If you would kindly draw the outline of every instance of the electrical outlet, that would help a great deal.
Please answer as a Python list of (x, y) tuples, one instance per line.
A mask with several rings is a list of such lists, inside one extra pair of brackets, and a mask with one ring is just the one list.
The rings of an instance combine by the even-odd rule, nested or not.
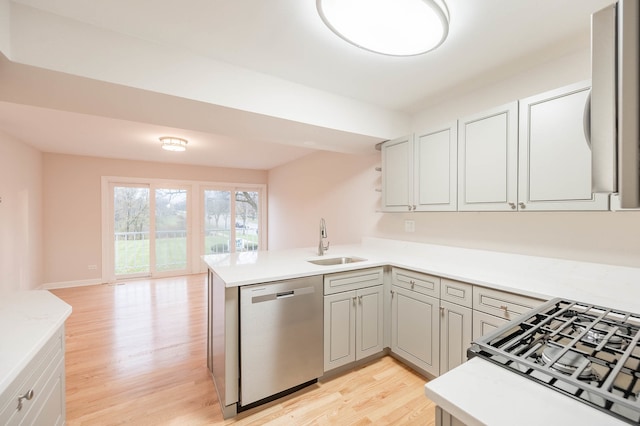
[(97, 265), (88, 265), (88, 270), (97, 270)]
[(405, 220), (405, 232), (415, 232), (415, 221), (413, 220)]

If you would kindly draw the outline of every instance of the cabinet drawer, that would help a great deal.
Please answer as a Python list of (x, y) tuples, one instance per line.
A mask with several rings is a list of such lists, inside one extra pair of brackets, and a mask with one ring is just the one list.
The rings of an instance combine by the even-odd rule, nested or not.
[(470, 308), (472, 307), (472, 297), (473, 287), (471, 284), (443, 278), (441, 279), (440, 294), (440, 299)]
[[(64, 327), (61, 327), (27, 365), (20, 374), (0, 397), (0, 424), (21, 424), (40, 410), (40, 406), (46, 402), (45, 388), (51, 376), (55, 373), (57, 368), (64, 358)], [(23, 399), (21, 409), (18, 411), (18, 397), (25, 394), (33, 389), (33, 396), (31, 400)]]
[(375, 268), (371, 268), (353, 271), (330, 274), (324, 275), (324, 295), (331, 294), (340, 292), (354, 290), (366, 287), (383, 284), (383, 267), (377, 267)]
[(392, 268), (392, 284), (399, 287), (411, 290), (434, 297), (439, 298), (440, 296), (440, 283), (441, 279), (438, 277), (402, 269), (398, 268)]
[(473, 291), (473, 309), (479, 311), (487, 313), (508, 320), (512, 320), (543, 303), (545, 301), (529, 297), (482, 287), (474, 286)]

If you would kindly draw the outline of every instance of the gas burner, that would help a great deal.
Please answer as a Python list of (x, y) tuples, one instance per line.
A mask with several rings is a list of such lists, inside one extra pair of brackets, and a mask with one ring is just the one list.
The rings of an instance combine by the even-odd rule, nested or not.
[(569, 351), (562, 355), (555, 363), (551, 364), (553, 359), (554, 359), (562, 349), (557, 347), (547, 346), (542, 352), (540, 359), (543, 365), (550, 365), (550, 368), (556, 371), (569, 375), (573, 375), (576, 370), (586, 363), (586, 367), (582, 370), (578, 376), (578, 380), (597, 380), (598, 378), (597, 374), (593, 371), (591, 363), (586, 356), (573, 351)]
[[(616, 328), (605, 324), (600, 323), (589, 330), (587, 332), (582, 339), (585, 342), (597, 345), (604, 341), (609, 333)], [(582, 332), (591, 324), (591, 320), (582, 318), (580, 318), (573, 323), (574, 330)], [(613, 347), (620, 348), (623, 344), (623, 338), (618, 335), (614, 334), (608, 339), (607, 344)]]

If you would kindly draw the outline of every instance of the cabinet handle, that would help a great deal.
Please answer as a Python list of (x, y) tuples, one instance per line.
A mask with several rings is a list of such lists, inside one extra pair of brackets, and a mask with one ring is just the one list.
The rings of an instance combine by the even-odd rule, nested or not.
[(23, 400), (25, 400), (25, 399), (29, 401), (34, 397), (34, 393), (33, 389), (30, 389), (30, 390), (23, 394), (18, 396), (18, 403), (17, 410), (19, 411), (22, 409), (23, 405)]
[(355, 296), (351, 299), (353, 300), (353, 304), (356, 305), (357, 299), (357, 297)]
[(417, 207), (418, 206), (414, 205), (413, 206), (412, 210), (415, 211)]
[(440, 309), (440, 313), (442, 317), (443, 316), (445, 315), (445, 308), (441, 306), (439, 309)]
[(508, 307), (506, 305), (502, 305), (501, 304), (500, 309), (504, 310), (505, 314), (508, 313)]
[(526, 204), (522, 202), (519, 202), (519, 205), (520, 209), (526, 209)]
[(516, 209), (516, 204), (512, 202), (510, 202), (508, 203), (511, 209), (514, 210)]
[(391, 295), (391, 298), (393, 298), (395, 293), (396, 292), (392, 290), (390, 291)]
[(362, 295), (358, 296), (358, 303), (361, 304), (362, 304)]
[(411, 205), (407, 205), (408, 209), (408, 211), (412, 211), (412, 206)]
[(411, 280), (410, 281), (411, 289), (414, 289), (415, 283), (415, 281)]

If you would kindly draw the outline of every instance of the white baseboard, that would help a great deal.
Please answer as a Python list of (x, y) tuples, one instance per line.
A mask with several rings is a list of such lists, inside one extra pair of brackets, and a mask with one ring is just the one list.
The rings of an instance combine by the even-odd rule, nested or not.
[(65, 288), (85, 286), (98, 285), (103, 284), (103, 281), (99, 278), (95, 278), (97, 279), (80, 280), (64, 282), (45, 283), (39, 288), (45, 290)]

